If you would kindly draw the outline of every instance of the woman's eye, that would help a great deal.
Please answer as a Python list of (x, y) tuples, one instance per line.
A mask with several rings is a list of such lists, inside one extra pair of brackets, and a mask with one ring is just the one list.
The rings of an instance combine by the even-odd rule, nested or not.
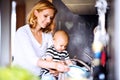
[(47, 17), (47, 15), (44, 15), (44, 17)]
[(53, 20), (53, 17), (49, 17), (48, 15), (44, 15), (45, 18), (48, 18), (48, 16), (50, 20)]

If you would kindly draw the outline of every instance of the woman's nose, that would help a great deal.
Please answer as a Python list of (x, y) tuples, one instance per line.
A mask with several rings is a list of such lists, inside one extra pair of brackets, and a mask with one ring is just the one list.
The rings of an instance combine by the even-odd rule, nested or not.
[(51, 22), (51, 18), (49, 16), (47, 19), (48, 24), (49, 23)]

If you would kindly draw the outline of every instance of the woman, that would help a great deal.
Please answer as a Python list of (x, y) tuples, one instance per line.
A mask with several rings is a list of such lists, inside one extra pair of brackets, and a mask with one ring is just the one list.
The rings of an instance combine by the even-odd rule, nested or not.
[(41, 0), (34, 6), (28, 15), (28, 24), (25, 25), (19, 28), (16, 33), (15, 38), (13, 55), (14, 59), (13, 61), (13, 65), (18, 65), (26, 69), (39, 76), (41, 74), (40, 70), (42, 69), (40, 68), (46, 68), (55, 69), (61, 72), (65, 72), (69, 70), (69, 68), (63, 64), (62, 64), (55, 62), (42, 60), (41, 58), (45, 53), (47, 48), (52, 45), (52, 36), (50, 26), (52, 23), (57, 11), (53, 4), (46, 0)]

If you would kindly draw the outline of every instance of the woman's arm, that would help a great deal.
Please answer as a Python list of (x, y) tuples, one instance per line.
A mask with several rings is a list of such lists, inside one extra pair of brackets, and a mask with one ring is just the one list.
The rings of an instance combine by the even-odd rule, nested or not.
[(39, 59), (37, 63), (37, 65), (43, 68), (46, 68), (55, 69), (61, 72), (65, 72), (69, 71), (69, 67), (63, 64), (56, 62), (52, 61), (48, 61), (40, 59)]
[(30, 41), (29, 37), (25, 31), (21, 29), (22, 30), (18, 30), (16, 33), (14, 43), (14, 50), (12, 54), (14, 57), (16, 63), (16, 61), (20, 63), (17, 64), (20, 64), (24, 66), (25, 63), (25, 65), (29, 63), (35, 66), (37, 66), (37, 60), (40, 59), (36, 56), (35, 51)]

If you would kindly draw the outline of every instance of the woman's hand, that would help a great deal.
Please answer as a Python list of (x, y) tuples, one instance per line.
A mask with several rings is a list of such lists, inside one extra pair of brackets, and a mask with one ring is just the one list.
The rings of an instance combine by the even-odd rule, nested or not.
[(54, 69), (50, 69), (50, 71), (49, 69), (50, 73), (54, 75), (54, 76), (58, 76), (59, 75), (59, 71), (58, 71)]
[(47, 61), (45, 60), (39, 59), (37, 65), (42, 68), (45, 68), (49, 69), (47, 68), (51, 69), (55, 69), (60, 72), (68, 72), (69, 71), (69, 67), (66, 65), (60, 62), (51, 61)]
[(69, 67), (66, 65), (62, 63), (57, 62), (59, 63), (57, 63), (56, 61), (56, 69), (61, 72), (65, 72), (69, 71)]

